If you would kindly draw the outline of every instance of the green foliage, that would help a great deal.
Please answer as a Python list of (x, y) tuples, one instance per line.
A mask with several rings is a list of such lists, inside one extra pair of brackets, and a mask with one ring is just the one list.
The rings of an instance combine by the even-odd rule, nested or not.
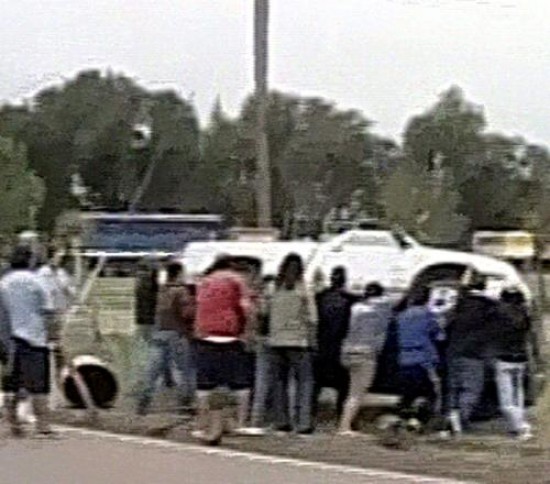
[[(529, 144), (525, 139), (486, 132), (486, 119), (481, 107), (467, 100), (461, 89), (454, 86), (443, 93), (434, 105), (407, 122), (402, 148), (392, 140), (372, 134), (370, 121), (357, 111), (340, 109), (330, 100), (271, 92), (268, 99), (267, 132), (271, 164), (273, 220), (285, 236), (296, 234), (296, 220), (305, 222), (305, 231), (313, 234), (326, 216), (340, 206), (351, 206), (353, 212), (371, 217), (383, 217), (412, 231), (423, 240), (447, 245), (467, 240), (468, 232), (485, 227), (525, 227), (541, 233), (550, 231), (550, 156), (544, 147)], [(59, 215), (78, 208), (78, 201), (70, 192), (71, 176), (77, 171), (88, 189), (88, 197), (96, 208), (123, 209), (135, 194), (153, 160), (156, 167), (138, 208), (144, 210), (169, 210), (222, 213), (232, 224), (253, 225), (256, 219), (256, 194), (255, 97), (245, 99), (240, 114), (234, 119), (227, 116), (218, 100), (207, 128), (201, 131), (193, 105), (172, 91), (150, 92), (125, 76), (86, 70), (59, 87), (43, 89), (27, 105), (0, 107), (0, 135), (14, 140), (16, 145), (3, 141), (3, 156), (20, 161), (26, 182), (39, 184), (28, 192), (37, 196), (39, 227), (52, 232)], [(2, 205), (7, 232), (19, 223), (31, 222), (29, 213), (13, 192)], [(131, 149), (131, 134), (135, 123), (151, 124), (153, 136), (147, 148)], [(33, 173), (45, 180), (45, 192)]]
[(439, 101), (424, 114), (413, 117), (406, 126), (404, 150), (419, 166), (429, 168), (439, 154), (443, 161), (443, 168), (451, 169), (456, 182), (459, 186), (466, 182), (472, 175), (471, 167), (476, 163), (478, 156), (483, 149), (483, 132), (486, 123), (482, 108), (466, 100), (461, 89), (457, 87), (452, 87), (441, 95)]
[(5, 236), (11, 236), (17, 231), (34, 227), (36, 220), (36, 215), (44, 200), (45, 190), (43, 181), (29, 169), (25, 148), (21, 145), (16, 145), (12, 140), (0, 137), (0, 235)]
[[(440, 169), (452, 183), (455, 215), (469, 218), (471, 231), (483, 228), (515, 228), (525, 226), (526, 217), (532, 217), (534, 199), (540, 198), (540, 190), (536, 193), (534, 185), (525, 181), (525, 166), (542, 165), (541, 156), (535, 157), (535, 151), (524, 139), (485, 132), (486, 122), (482, 108), (466, 100), (460, 88), (453, 87), (442, 94), (438, 102), (423, 114), (414, 117), (409, 121), (405, 134), (405, 151), (416, 167), (430, 171)], [(530, 178), (541, 178), (531, 173)], [(550, 168), (547, 163), (544, 171)]]
[(414, 163), (406, 159), (392, 174), (384, 185), (381, 196), (385, 210), (386, 218), (392, 223), (402, 227), (423, 242), (440, 245), (453, 245), (459, 243), (468, 225), (468, 219), (458, 213), (460, 198), (457, 192), (453, 188), (453, 182), (450, 175), (437, 180), (426, 168), (420, 168)]
[[(200, 160), (198, 120), (192, 106), (172, 92), (149, 93), (128, 78), (110, 73), (103, 75), (98, 71), (84, 71), (61, 87), (46, 89), (37, 94), (31, 105), (21, 108), (6, 106), (0, 110), (0, 133), (7, 133), (27, 145), (31, 167), (45, 179), (48, 190), (46, 202), (40, 214), (42, 228), (52, 230), (57, 216), (66, 209), (78, 206), (69, 189), (71, 175), (78, 170), (98, 206), (120, 208), (131, 199), (151, 160), (156, 157), (158, 166), (149, 189), (145, 193), (141, 208), (150, 209), (166, 208), (188, 210), (197, 204), (193, 174)], [(130, 148), (131, 129), (138, 122), (152, 123), (155, 135), (148, 150), (137, 152)]]

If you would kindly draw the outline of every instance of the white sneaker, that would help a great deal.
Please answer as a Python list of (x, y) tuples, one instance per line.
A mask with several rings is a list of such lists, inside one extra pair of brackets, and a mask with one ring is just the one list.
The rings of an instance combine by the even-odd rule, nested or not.
[(198, 430), (194, 430), (191, 432), (191, 436), (197, 439), (202, 440), (206, 438), (207, 436), (206, 432), (202, 430), (196, 429)]
[(344, 430), (346, 431), (340, 431), (336, 434), (339, 436), (346, 437), (360, 437), (361, 435), (361, 433), (356, 431), (348, 430)]
[(378, 430), (382, 431), (386, 430), (400, 422), (401, 420), (397, 415), (391, 414), (385, 414), (387, 415), (383, 415), (377, 419), (376, 424)]
[(449, 417), (449, 421), (452, 433), (455, 435), (459, 435), (462, 434), (462, 426), (460, 414), (458, 411), (451, 411)]
[(27, 424), (32, 424), (36, 423), (36, 418), (32, 410), (32, 406), (30, 400), (25, 400), (18, 405), (18, 416), (21, 422)]
[(533, 433), (529, 430), (524, 430), (517, 435), (516, 440), (522, 442), (526, 442), (532, 440), (534, 437)]
[(418, 432), (422, 429), (422, 425), (420, 421), (418, 419), (414, 418), (410, 418), (406, 423), (406, 427), (408, 431), (413, 432)]
[(236, 428), (234, 431), (235, 434), (245, 436), (263, 436), (267, 434), (267, 430), (265, 428), (257, 427), (243, 427), (239, 428)]

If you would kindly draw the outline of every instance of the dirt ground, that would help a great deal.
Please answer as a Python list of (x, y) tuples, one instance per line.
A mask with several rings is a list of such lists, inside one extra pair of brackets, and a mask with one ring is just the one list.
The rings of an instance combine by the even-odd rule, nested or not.
[[(438, 477), (449, 477), (469, 481), (504, 484), (523, 483), (550, 483), (550, 449), (539, 442), (519, 443), (508, 438), (497, 428), (480, 428), (474, 433), (457, 441), (443, 442), (432, 436), (414, 436), (407, 439), (409, 447), (405, 449), (388, 448), (382, 445), (381, 435), (369, 425), (365, 426), (366, 433), (359, 437), (350, 438), (340, 437), (335, 434), (333, 414), (330, 410), (326, 410), (316, 435), (306, 438), (291, 435), (283, 437), (272, 434), (262, 437), (246, 437), (228, 436), (224, 438), (223, 446), (234, 450), (297, 458), (314, 461), (427, 475)], [(145, 417), (137, 417), (129, 409), (123, 410), (119, 408), (101, 413), (97, 421), (91, 423), (82, 410), (61, 409), (56, 412), (56, 420), (64, 425), (83, 426), (118, 433), (132, 434), (196, 444), (190, 434), (193, 424), (193, 417), (163, 411), (157, 406), (155, 412)], [(169, 406), (170, 398), (166, 398), (165, 404)]]
[[(501, 422), (479, 424), (476, 431), (458, 441), (444, 442), (425, 436), (412, 438), (410, 450), (388, 449), (381, 445), (380, 438), (372, 424), (373, 410), (364, 412), (363, 424), (364, 436), (357, 438), (342, 438), (335, 435), (333, 410), (327, 410), (322, 419), (317, 433), (310, 438), (266, 436), (258, 438), (228, 436), (222, 445), (238, 450), (301, 458), (309, 460), (456, 478), (481, 482), (505, 484), (510, 483), (550, 483), (550, 387), (546, 391), (533, 413), (537, 439), (528, 443), (517, 443), (508, 438)], [(90, 354), (98, 356), (109, 364), (117, 374), (121, 386), (120, 396), (114, 409), (102, 412), (97, 422), (89, 422), (82, 411), (64, 408), (57, 410), (55, 419), (62, 424), (97, 428), (119, 433), (128, 433), (191, 442), (192, 417), (178, 415), (172, 411), (173, 399), (169, 392), (159, 396), (153, 415), (138, 418), (134, 415), (132, 393), (138, 382), (137, 377), (144, 365), (143, 348), (137, 347), (131, 333), (131, 321), (118, 316), (128, 309), (118, 298), (108, 309), (103, 308), (103, 316), (116, 313), (116, 317), (102, 323), (104, 328), (91, 324), (90, 313), (73, 319), (65, 334), (65, 347), (69, 349), (69, 355)], [(550, 316), (547, 322), (550, 328)]]

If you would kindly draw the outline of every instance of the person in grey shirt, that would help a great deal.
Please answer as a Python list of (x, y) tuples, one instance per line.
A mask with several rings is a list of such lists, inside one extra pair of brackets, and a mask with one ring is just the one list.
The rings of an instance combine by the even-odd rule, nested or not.
[(343, 435), (353, 435), (352, 425), (361, 407), (363, 396), (371, 385), (375, 375), (377, 359), (383, 348), (386, 338), (387, 331), (392, 315), (391, 304), (384, 297), (384, 289), (379, 283), (371, 283), (366, 286), (363, 300), (352, 306), (350, 323), (348, 332), (342, 347), (342, 364), (350, 370), (350, 386), (349, 395), (345, 403), (339, 429), (339, 433)]
[(36, 417), (36, 430), (38, 435), (47, 436), (52, 434), (49, 419), (48, 397), (50, 389), (50, 365), (48, 344), (50, 339), (49, 324), (54, 308), (50, 295), (35, 273), (31, 270), (32, 254), (28, 247), (16, 247), (11, 260), (11, 271), (0, 281), (0, 294), (9, 318), (11, 342), (8, 360), (2, 382), (2, 389), (5, 394), (6, 412), (12, 435), (19, 436), (23, 433), (17, 414), (18, 393), (23, 388), (31, 395), (32, 406)]

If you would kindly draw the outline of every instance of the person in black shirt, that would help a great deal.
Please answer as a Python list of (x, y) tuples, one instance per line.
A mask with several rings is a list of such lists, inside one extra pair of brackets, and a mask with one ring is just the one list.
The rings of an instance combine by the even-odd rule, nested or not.
[[(135, 313), (136, 333), (139, 347), (146, 346), (148, 350), (152, 338), (155, 321), (155, 317), (159, 287), (158, 281), (159, 275), (159, 263), (151, 257), (147, 257), (140, 262), (136, 278), (135, 293)], [(174, 380), (170, 368), (167, 368), (163, 376), (163, 380), (166, 387), (174, 387)]]
[(487, 363), (493, 358), (494, 346), (494, 332), (500, 318), (498, 302), (490, 299), (483, 294), (485, 287), (485, 279), (479, 275), (468, 286), (460, 291), (456, 305), (449, 318), (447, 329), (448, 346), (447, 355), (449, 394), (450, 422), (455, 433), (459, 433), (468, 426), (475, 410), (480, 401), (485, 383), (485, 372)]
[(341, 350), (343, 341), (348, 331), (352, 305), (359, 300), (360, 296), (354, 296), (346, 291), (347, 274), (345, 268), (337, 267), (332, 270), (330, 287), (322, 291), (316, 295), (316, 301), (319, 319), (317, 343), (317, 355), (314, 366), (315, 372), (314, 414), (317, 408), (318, 400), (322, 388), (326, 387), (336, 389), (338, 393), (337, 402), (337, 415), (340, 417), (349, 392), (349, 371), (341, 363)]
[(501, 297), (502, 309), (501, 323), (494, 335), (495, 347), (495, 373), (500, 409), (508, 423), (510, 432), (520, 440), (527, 440), (532, 437), (531, 428), (525, 417), (525, 403), (524, 380), (528, 360), (527, 341), (531, 325), (530, 317), (523, 294), (514, 288), (503, 290)]

